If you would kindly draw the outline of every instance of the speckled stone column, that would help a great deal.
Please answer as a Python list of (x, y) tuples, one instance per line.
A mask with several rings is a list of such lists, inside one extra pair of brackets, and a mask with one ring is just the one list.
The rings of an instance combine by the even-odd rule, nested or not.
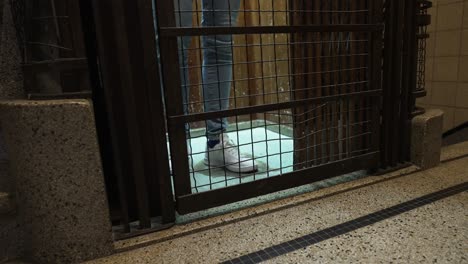
[(111, 254), (113, 250), (113, 243), (109, 213), (91, 102), (84, 100), (58, 100), (56, 101), (8, 101), (0, 103), (0, 119), (4, 130), (7, 149), (10, 156), (12, 171), (17, 183), (17, 203), (20, 223), (25, 232), (25, 248), (27, 256), (38, 262), (49, 263), (75, 263)]
[(442, 139), (443, 123), (443, 111), (435, 109), (426, 110), (426, 113), (415, 117), (412, 121), (411, 144), (411, 159), (413, 163), (423, 169), (428, 169), (439, 165), (440, 163)]

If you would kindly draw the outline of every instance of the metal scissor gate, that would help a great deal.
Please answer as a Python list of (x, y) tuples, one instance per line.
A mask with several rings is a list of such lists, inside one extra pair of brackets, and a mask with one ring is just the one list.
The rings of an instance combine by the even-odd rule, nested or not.
[[(425, 11), (430, 5), (429, 1), (322, 0), (318, 1), (292, 0), (164, 0), (114, 1), (95, 1), (93, 7), (96, 23), (98, 53), (102, 93), (108, 111), (109, 129), (113, 143), (113, 169), (115, 176), (113, 197), (117, 202), (115, 219), (129, 232), (134, 221), (139, 228), (146, 229), (157, 223), (174, 222), (175, 212), (186, 214), (318, 181), (355, 171), (394, 167), (409, 160), (409, 147), (397, 142), (407, 142), (415, 97), (424, 94), (424, 86), (416, 87), (417, 75), (424, 72), (419, 65), (424, 63), (423, 40), (428, 35), (417, 27), (429, 23)], [(254, 170), (240, 172), (242, 165), (250, 164)], [(219, 144), (229, 151), (213, 152)]]

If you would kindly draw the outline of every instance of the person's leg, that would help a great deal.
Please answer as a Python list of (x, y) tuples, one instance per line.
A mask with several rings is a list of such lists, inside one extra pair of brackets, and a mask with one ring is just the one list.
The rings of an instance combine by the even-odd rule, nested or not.
[[(184, 108), (184, 113), (188, 115), (188, 108), (190, 87), (188, 67), (188, 49), (190, 45), (191, 41), (190, 35), (185, 37), (180, 37), (178, 43), (179, 58), (180, 72), (182, 88), (182, 93)], [(174, 0), (174, 4), (176, 12), (175, 16), (176, 18), (176, 25), (179, 27), (192, 27), (192, 19), (193, 15), (192, 10), (192, 0)], [(187, 133), (189, 129), (188, 125), (186, 125)]]
[[(204, 106), (206, 112), (225, 110), (229, 108), (229, 101), (233, 72), (232, 35), (211, 35), (209, 36), (204, 36), (202, 44), (204, 53), (203, 56), (203, 82)], [(217, 119), (207, 120), (207, 136), (208, 140), (205, 158), (205, 164), (212, 167), (224, 166), (231, 171), (243, 173), (257, 171), (257, 165), (254, 159), (241, 155), (238, 148), (229, 138), (224, 132), (228, 126), (226, 117)], [(203, 0), (203, 5), (202, 26), (206, 27), (219, 26), (227, 27), (236, 25), (238, 11), (240, 6), (240, 0)]]
[[(203, 49), (203, 73), (202, 71), (203, 83), (204, 107), (206, 112), (224, 110), (229, 108), (229, 99), (231, 87), (233, 63), (232, 45), (232, 35), (212, 35), (208, 36), (204, 36), (202, 41)], [(240, 0), (203, 0), (202, 26), (206, 27), (217, 26), (235, 26), (237, 21), (237, 16), (240, 5)], [(208, 140), (219, 140), (219, 135), (227, 129), (227, 122), (226, 118), (207, 120), (207, 136)]]
[[(189, 114), (189, 108), (190, 84), (188, 66), (188, 49), (190, 46), (192, 38), (189, 35), (184, 37), (179, 37), (178, 41), (178, 45), (179, 61), (182, 95), (182, 99), (184, 114)], [(192, 0), (174, 0), (176, 27), (192, 27), (192, 20), (193, 16), (192, 9)], [(189, 164), (190, 171), (193, 171), (193, 165), (191, 157), (192, 149), (190, 137), (190, 128), (189, 124), (185, 124), (186, 137), (187, 141), (187, 150), (188, 154)], [(165, 0), (159, 0), (162, 1), (167, 1)]]

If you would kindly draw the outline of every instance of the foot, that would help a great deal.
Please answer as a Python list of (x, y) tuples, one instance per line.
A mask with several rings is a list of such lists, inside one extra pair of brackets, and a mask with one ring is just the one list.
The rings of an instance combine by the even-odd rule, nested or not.
[(207, 150), (205, 156), (204, 163), (209, 167), (225, 167), (227, 170), (238, 173), (247, 173), (257, 171), (258, 169), (257, 165), (254, 159), (240, 154), (239, 151), (238, 146), (233, 143), (225, 133), (222, 137), (219, 143), (212, 148), (207, 146)]

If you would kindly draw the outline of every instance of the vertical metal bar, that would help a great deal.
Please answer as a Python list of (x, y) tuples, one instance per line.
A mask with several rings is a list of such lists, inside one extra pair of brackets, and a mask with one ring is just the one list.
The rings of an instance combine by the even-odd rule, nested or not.
[[(382, 86), (382, 64), (383, 32), (372, 32), (370, 37), (371, 37), (369, 70), (370, 76), (369, 80), (372, 86), (371, 89), (380, 89)], [(369, 100), (372, 109), (369, 117), (371, 118), (371, 135), (369, 148), (373, 151), (379, 151), (380, 147), (380, 138), (381, 118), (382, 98), (378, 98), (381, 100)], [(375, 24), (383, 22), (383, 0), (369, 0), (369, 8), (370, 16), (369, 23)], [(378, 168), (369, 168), (373, 170)]]
[(421, 1), (415, 1), (409, 7), (409, 16), (411, 19), (411, 23), (408, 28), (411, 30), (411, 33), (408, 40), (410, 44), (410, 52), (413, 57), (410, 64), (411, 67), (409, 72), (415, 73), (410, 76), (410, 84), (409, 82), (407, 97), (408, 95), (407, 105), (404, 111), (408, 111), (403, 113), (406, 120), (404, 144), (408, 146), (404, 151), (404, 156), (408, 161), (410, 158), (410, 151), (409, 146), (411, 131), (411, 115), (416, 107), (416, 99), (413, 93), (417, 88), (417, 69), (418, 59), (417, 30), (418, 26), (417, 21), (419, 10), (418, 3)]
[[(251, 76), (255, 75), (256, 69), (255, 64), (252, 60), (256, 61), (254, 57), (252, 57), (255, 51), (251, 44), (254, 44), (254, 38), (250, 35), (244, 34), (243, 36), (246, 47), (245, 48), (245, 53), (247, 65), (247, 79), (248, 77), (247, 86), (247, 90), (249, 94), (256, 94), (256, 82)], [(250, 24), (253, 20), (253, 12), (246, 12), (246, 10), (250, 10), (252, 9), (251, 5), (257, 3), (252, 1), (243, 0), (244, 16), (244, 26), (250, 26)], [(252, 156), (254, 156), (254, 143), (253, 145), (254, 140), (253, 133), (250, 133), (250, 141), (252, 142), (250, 150), (251, 150)], [(253, 121), (257, 115), (251, 113), (248, 117), (250, 122), (250, 126), (253, 130)], [(256, 105), (256, 98), (253, 96), (249, 96), (249, 101), (248, 105)], [(256, 173), (253, 174), (253, 179), (256, 180)]]
[[(162, 98), (158, 88), (159, 84), (154, 31), (152, 13), (151, 0), (139, 0), (135, 2), (119, 1), (93, 1), (94, 12), (97, 34), (98, 59), (101, 70), (101, 76), (104, 92), (99, 92), (105, 99), (105, 103), (108, 110), (110, 131), (114, 150), (114, 162), (119, 190), (123, 224), (125, 233), (130, 231), (129, 221), (139, 220), (141, 228), (151, 228), (151, 216), (162, 215), (163, 222), (172, 222), (174, 218), (173, 200), (168, 169), (167, 153), (164, 148), (157, 147), (161, 138), (165, 145), (165, 135), (164, 126), (159, 125), (164, 122), (162, 105)], [(99, 81), (94, 80), (94, 86), (100, 86)]]
[(404, 19), (405, 27), (405, 31), (403, 49), (404, 62), (402, 68), (403, 75), (402, 78), (402, 95), (401, 100), (402, 100), (400, 121), (400, 125), (402, 137), (402, 146), (400, 150), (400, 162), (408, 161), (410, 157), (410, 145), (411, 113), (415, 105), (415, 100), (411, 95), (414, 89), (416, 89), (417, 61), (417, 56), (418, 52), (416, 35), (417, 29), (416, 21), (417, 17), (417, 1), (405, 1), (405, 15)]
[[(304, 98), (305, 94), (303, 89), (307, 86), (305, 78), (306, 67), (302, 58), (305, 57), (304, 52), (306, 48), (299, 45), (308, 34), (291, 34), (292, 43), (291, 47), (292, 63), (291, 62), (293, 76), (293, 87), (291, 87), (293, 97), (292, 100), (299, 98)], [(304, 107), (297, 107), (292, 109), (293, 114), (294, 138), (294, 169), (296, 170), (304, 168), (304, 164), (306, 164), (307, 158), (307, 142), (305, 136), (306, 132), (305, 119), (305, 111)], [(300, 25), (304, 24), (305, 16), (303, 13), (298, 12), (298, 10), (305, 10), (304, 0), (294, 0), (289, 2), (293, 11), (291, 14), (291, 21), (292, 25)]]
[[(375, 55), (373, 52), (374, 32), (370, 32), (362, 36), (367, 38), (367, 42), (363, 45), (362, 53), (367, 49), (369, 54), (367, 60), (363, 59), (363, 63), (367, 66), (367, 70), (362, 76), (362, 81), (367, 81), (367, 85), (364, 85), (364, 90), (368, 90), (377, 89), (378, 85), (374, 82), (373, 69), (374, 71), (373, 62), (373, 56)], [(372, 109), (373, 104), (371, 100), (367, 97), (362, 97), (362, 123), (363, 133), (367, 133), (370, 132), (370, 134), (363, 136), (361, 148), (363, 150), (371, 148), (370, 144), (372, 140), (372, 125), (368, 121), (372, 121), (373, 113), (368, 109)], [(363, 0), (363, 8), (368, 10), (368, 16), (363, 16), (363, 23), (368, 24), (372, 24), (374, 21), (374, 1), (367, 0)]]
[[(177, 197), (191, 193), (190, 172), (189, 174), (187, 145), (186, 140), (186, 130), (184, 124), (179, 124), (171, 122), (170, 117), (184, 114), (180, 75), (180, 70), (178, 48), (178, 41), (177, 37), (169, 37), (165, 36), (160, 38), (161, 60), (165, 95), (166, 99), (166, 110), (169, 118), (168, 123), (169, 140), (170, 144), (175, 193)], [(174, 4), (173, 1), (155, 1), (158, 23), (158, 27), (175, 27), (176, 25)]]
[[(237, 107), (237, 92), (238, 86), (237, 88), (236, 74), (234, 69), (234, 65), (232, 64), (233, 69), (232, 80), (232, 86), (233, 90), (232, 94), (234, 95), (233, 101), (235, 110)], [(239, 129), (239, 116), (236, 115), (235, 118), (236, 134), (237, 144), (240, 144)], [(231, 16), (232, 12), (231, 8), (231, 4), (232, 3), (228, 2), (228, 7), (230, 16), (229, 17), (229, 26), (233, 26), (238, 21), (233, 21)], [(233, 54), (233, 58), (234, 56), (235, 53), (234, 48), (234, 36), (231, 36), (229, 46), (230, 44), (230, 52)], [(250, 134), (250, 138), (253, 138), (253, 128), (254, 127), (250, 126)], [(239, 156), (241, 155), (240, 150), (240, 148), (237, 148), (237, 155)], [(242, 177), (239, 177), (239, 184), (243, 183), (242, 182)], [(226, 180), (225, 186), (228, 187), (227, 180)], [(252, 155), (254, 158), (254, 152), (252, 150)], [(231, 62), (234, 64), (234, 59), (234, 57)], [(241, 12), (240, 7), (239, 8), (238, 12)], [(252, 143), (252, 149), (253, 147), (253, 141), (251, 141)]]
[[(339, 94), (340, 86), (339, 87), (342, 72), (339, 58), (340, 54), (340, 45), (341, 45), (339, 36), (344, 32), (335, 32), (331, 35), (333, 36), (332, 41), (332, 54), (333, 58), (332, 63), (333, 67), (332, 67), (335, 72), (333, 78), (333, 84), (332, 95)], [(339, 137), (339, 132), (340, 128), (339, 124), (340, 116), (340, 101), (334, 101), (332, 108), (332, 126), (331, 130), (333, 142), (331, 152), (331, 161), (339, 159), (339, 154), (340, 148), (339, 146), (341, 141)], [(331, 20), (333, 24), (340, 24), (340, 16), (345, 15), (341, 12), (342, 8), (340, 6), (340, 0), (333, 0), (333, 11)]]
[(392, 110), (392, 105), (391, 96), (393, 87), (391, 79), (393, 70), (394, 68), (392, 59), (394, 51), (393, 41), (394, 37), (395, 17), (395, 0), (386, 0), (385, 2), (386, 6), (385, 11), (385, 48), (384, 57), (383, 74), (384, 72), (383, 81), (383, 108), (382, 125), (381, 132), (382, 130), (381, 151), (382, 149), (381, 158), (381, 166), (384, 168), (389, 165), (390, 157), (391, 128)]
[[(302, 77), (304, 81), (304, 86), (299, 89), (304, 89), (301, 99), (306, 98), (311, 98), (315, 96), (314, 82), (315, 76), (311, 73), (317, 70), (314, 64), (314, 56), (315, 51), (314, 46), (315, 33), (309, 33), (304, 33), (305, 37), (303, 40), (307, 44), (302, 45), (304, 54), (304, 73)], [(303, 131), (302, 135), (304, 144), (302, 147), (305, 151), (304, 153), (305, 157), (303, 157), (305, 162), (303, 163), (306, 168), (314, 165), (316, 144), (315, 140), (314, 117), (314, 111), (315, 105), (301, 107), (303, 110), (301, 122), (304, 122), (302, 127)], [(317, 16), (306, 14), (314, 10), (313, 3), (310, 1), (303, 1), (303, 8), (304, 14), (302, 15), (303, 25), (310, 25), (314, 23), (313, 19)]]
[[(312, 112), (313, 122), (314, 136), (312, 141), (314, 145), (313, 149), (314, 153), (314, 160), (313, 164), (316, 165), (321, 164), (321, 160), (323, 156), (322, 149), (323, 138), (321, 131), (323, 127), (322, 116), (322, 108), (317, 105), (313, 105), (314, 110)], [(314, 42), (317, 42), (312, 44), (312, 48), (313, 52), (312, 55), (314, 58), (312, 59), (313, 65), (313, 72), (319, 73), (323, 70), (321, 57), (322, 51), (322, 44), (317, 40), (321, 40), (324, 34), (318, 33), (312, 34)], [(309, 76), (310, 80), (309, 85), (310, 87), (314, 87), (314, 92), (313, 90), (312, 96), (317, 97), (322, 97), (322, 87), (321, 89), (323, 83), (321, 75), (313, 74)], [(315, 12), (312, 15), (312, 22), (316, 24), (321, 22), (321, 14), (316, 12), (322, 10), (321, 9), (321, 1), (314, 1), (312, 8), (310, 10)]]
[[(341, 32), (338, 36), (338, 47), (337, 52), (340, 56), (337, 61), (339, 68), (340, 72), (338, 78), (338, 82), (340, 86), (337, 90), (338, 93), (346, 93), (348, 89), (347, 82), (347, 63), (346, 48), (347, 44), (345, 40), (346, 32)], [(345, 157), (346, 149), (346, 134), (347, 116), (345, 106), (347, 100), (340, 100), (338, 103), (338, 126), (337, 135), (339, 140), (338, 144), (338, 148), (337, 159), (342, 159)], [(338, 18), (338, 24), (345, 24), (346, 19), (348, 15), (345, 11)], [(340, 1), (338, 1), (338, 9), (342, 10), (347, 11), (348, 9), (347, 3), (343, 3)]]
[[(265, 104), (269, 103), (265, 95), (265, 68), (263, 49), (264, 49), (263, 40), (263, 34), (259, 34), (260, 55), (261, 71), (261, 79), (262, 103)], [(267, 126), (268, 119), (267, 117), (267, 113), (263, 113), (263, 117), (265, 133), (266, 156), (267, 163), (267, 167), (268, 167), (270, 158), (268, 150)], [(257, 8), (258, 18), (258, 25), (262, 26), (262, 5), (260, 0), (257, 0), (257, 4), (258, 10)], [(271, 176), (270, 175), (270, 172), (267, 168), (267, 177)], [(253, 133), (252, 131), (251, 129), (251, 133)]]
[(144, 162), (144, 150), (146, 136), (144, 136), (146, 131), (141, 121), (147, 119), (142, 115), (144, 108), (140, 99), (141, 90), (145, 85), (138, 76), (139, 71), (136, 67), (140, 60), (135, 53), (138, 52), (138, 48), (139, 31), (134, 29), (134, 25), (137, 15), (134, 4), (123, 1), (113, 1), (112, 8), (115, 13), (115, 29), (116, 44), (119, 57), (119, 62), (122, 85), (122, 93), (124, 97), (125, 112), (129, 137), (129, 148), (132, 156), (131, 163), (136, 191), (136, 196), (138, 204), (138, 212), (140, 224), (140, 228), (147, 228), (151, 227), (149, 197), (146, 178), (146, 170)]
[(81, 23), (80, 27), (82, 28), (83, 36), (84, 53), (87, 58), (89, 71), (90, 87), (92, 91), (92, 97), (97, 129), (98, 138), (105, 179), (108, 200), (111, 212), (111, 216), (116, 215), (118, 220), (123, 221), (124, 232), (129, 232), (128, 205), (126, 198), (125, 188), (119, 190), (120, 185), (118, 179), (122, 177), (122, 171), (116, 167), (116, 163), (119, 147), (115, 136), (116, 132), (110, 129), (111, 117), (106, 110), (106, 99), (101, 85), (99, 65), (98, 60), (97, 39), (96, 32), (97, 26), (94, 19), (93, 10), (91, 0), (84, 0), (79, 2), (79, 9), (80, 13), (78, 17)]
[[(247, 69), (248, 82), (247, 82), (249, 94), (257, 94), (257, 80), (251, 76), (256, 76), (257, 72), (255, 50), (255, 45), (256, 36), (249, 34), (244, 34), (244, 40), (246, 44), (246, 61), (248, 62)], [(257, 8), (257, 1), (243, 0), (245, 10), (250, 10), (247, 12), (244, 11), (244, 26), (253, 26), (257, 23), (258, 19), (255, 19), (256, 13), (250, 11)], [(257, 100), (256, 96), (249, 96), (249, 105), (257, 105)], [(251, 121), (259, 118), (256, 113), (252, 113), (249, 117)], [(252, 154), (254, 149), (252, 144)], [(253, 139), (253, 135), (251, 135), (252, 141)], [(254, 173), (254, 180), (256, 176)], [(252, 128), (252, 121), (251, 126)]]
[[(322, 41), (322, 45), (323, 67), (325, 71), (322, 75), (323, 82), (322, 95), (326, 96), (330, 95), (330, 88), (327, 88), (332, 84), (333, 78), (330, 72), (332, 69), (330, 54), (331, 55), (330, 45), (331, 37), (332, 36), (330, 32), (327, 32), (322, 35), (323, 36)], [(326, 103), (323, 107), (322, 115), (324, 124), (323, 132), (323, 136), (324, 140), (322, 147), (323, 153), (322, 161), (326, 163), (329, 161), (330, 153), (330, 145), (331, 139), (329, 130), (331, 125), (330, 118), (330, 103)], [(332, 4), (330, 0), (323, 0), (321, 8), (321, 22), (324, 26), (330, 24), (330, 14), (327, 10), (331, 10), (331, 4)]]
[(127, 134), (125, 122), (121, 122), (121, 117), (125, 117), (124, 111), (121, 100), (122, 96), (119, 88), (120, 84), (120, 72), (118, 66), (117, 55), (113, 25), (114, 14), (110, 6), (112, 1), (99, 1), (93, 0), (94, 19), (96, 24), (96, 32), (98, 52), (102, 81), (103, 91), (102, 92), (105, 96), (105, 103), (109, 117), (109, 132), (110, 130), (114, 154), (114, 171), (116, 175), (119, 192), (122, 222), (125, 233), (130, 231), (129, 223), (130, 219), (129, 205), (130, 195), (126, 190), (132, 183), (128, 180), (130, 176), (125, 174), (130, 173), (129, 162), (123, 162), (132, 157), (128, 157), (128, 146), (125, 140)]
[[(301, 98), (309, 98), (313, 96), (313, 82), (311, 82), (313, 77), (310, 73), (315, 71), (313, 63), (314, 50), (313, 44), (308, 44), (314, 41), (314, 33), (306, 33), (304, 40), (307, 44), (303, 45), (304, 53), (304, 59), (304, 75), (302, 78), (304, 81), (304, 87), (300, 87), (304, 90)], [(303, 117), (302, 122), (304, 122), (303, 127), (303, 136), (305, 150), (304, 154), (305, 161), (304, 166), (309, 167), (313, 165), (313, 161), (315, 157), (314, 152), (315, 148), (315, 144), (313, 134), (313, 113), (310, 112), (315, 106), (306, 106), (302, 107), (304, 112), (302, 113)], [(313, 24), (313, 19), (314, 15), (309, 15), (306, 13), (302, 16), (303, 22), (306, 25)], [(303, 10), (306, 12), (313, 10), (313, 8), (310, 1), (303, 1)], [(308, 90), (312, 88), (312, 91)]]
[[(295, 99), (300, 99), (311, 98), (313, 95), (313, 79), (315, 77), (311, 73), (315, 71), (315, 66), (313, 63), (314, 51), (314, 33), (306, 32), (305, 33), (301, 41), (307, 44), (297, 43), (302, 50), (303, 59), (301, 60), (303, 67), (302, 76), (298, 77), (303, 80), (303, 86), (298, 89), (302, 89), (302, 93)], [(302, 148), (304, 156), (302, 162), (302, 166), (306, 168), (314, 165), (313, 161), (315, 158), (315, 144), (313, 134), (315, 132), (313, 126), (313, 117), (314, 119), (313, 110), (311, 113), (311, 109), (315, 108), (315, 104), (314, 105), (301, 107), (302, 113), (301, 122), (303, 122), (301, 135), (303, 142)], [(302, 2), (302, 10), (304, 11), (301, 17), (301, 25), (308, 25), (313, 24), (314, 15), (309, 13), (314, 10), (312, 3), (306, 0)]]
[[(280, 97), (279, 93), (280, 87), (278, 76), (279, 72), (278, 68), (277, 51), (277, 46), (276, 37), (278, 36), (282, 36), (282, 34), (277, 35), (273, 33), (273, 53), (275, 82), (276, 98), (276, 102), (278, 103), (284, 101), (280, 99)], [(282, 155), (283, 157), (282, 151), (282, 147), (281, 114), (281, 110), (277, 110), (277, 116), (278, 132), (279, 136), (278, 140), (279, 146), (279, 162), (280, 160), (279, 174), (282, 174), (283, 162)], [(272, 22), (273, 26), (277, 26), (276, 19), (276, 15), (275, 11), (276, 11), (275, 1), (271, 0), (272, 14)]]
[(145, 110), (146, 119), (144, 132), (144, 138), (148, 140), (144, 146), (145, 152), (144, 158), (147, 169), (147, 180), (149, 189), (152, 190), (149, 194), (151, 201), (160, 201), (151, 203), (152, 215), (156, 216), (159, 210), (163, 223), (175, 222), (175, 210), (169, 168), (168, 152), (166, 146), (166, 128), (163, 124), (165, 123), (165, 119), (161, 89), (160, 74), (157, 58), (156, 41), (153, 14), (152, 0), (138, 0), (134, 2), (137, 6), (138, 15), (137, 17), (141, 31), (137, 29), (137, 33), (142, 37), (140, 47), (136, 47), (133, 51), (138, 52), (138, 58), (142, 59), (142, 63), (138, 64), (138, 70), (135, 74), (136, 78), (142, 81), (142, 87), (146, 87), (139, 96), (143, 106), (148, 106)]
[(400, 125), (401, 111), (403, 106), (401, 86), (401, 79), (402, 53), (403, 27), (401, 23), (404, 21), (403, 13), (404, 11), (404, 2), (413, 2), (415, 1), (394, 0), (395, 10), (394, 31), (392, 45), (393, 54), (392, 57), (392, 73), (390, 81), (392, 86), (392, 97), (391, 95), (392, 109), (391, 134), (392, 138), (390, 142), (391, 149), (389, 163), (390, 166), (396, 166), (399, 159), (399, 149), (401, 146), (401, 133), (402, 133)]
[[(350, 35), (351, 35), (350, 48), (350, 64), (349, 68), (353, 70), (349, 71), (351, 84), (350, 91), (352, 93), (358, 91), (358, 86), (356, 83), (358, 80), (358, 72), (360, 71), (358, 61), (359, 57), (354, 54), (359, 54), (359, 49), (360, 41), (359, 34), (355, 32), (351, 32)], [(358, 131), (358, 125), (349, 128), (348, 135), (348, 139), (347, 139), (349, 148), (348, 149), (349, 155), (353, 156), (353, 152), (358, 148), (356, 142), (355, 135), (359, 134)], [(348, 99), (348, 110), (349, 124), (353, 124), (357, 123), (357, 117), (356, 113), (357, 109), (357, 99), (351, 98), (353, 99)], [(355, 11), (359, 10), (359, 6), (357, 1), (351, 1), (351, 7), (350, 24), (358, 24), (358, 13)]]
[[(350, 73), (348, 69), (351, 68), (350, 58), (352, 54), (350, 47), (352, 41), (351, 37), (351, 33), (347, 32), (343, 32), (339, 41), (343, 41), (340, 46), (343, 54), (339, 64), (341, 69), (346, 69), (341, 75), (341, 82), (348, 83), (341, 91), (345, 93), (350, 93), (351, 89), (351, 84), (348, 84), (351, 82)], [(341, 100), (341, 109), (342, 141), (342, 147), (340, 155), (340, 159), (348, 157), (349, 150), (349, 146), (348, 141), (351, 123), (349, 117), (349, 100), (343, 99), (345, 100)], [(348, 13), (341, 18), (341, 24), (351, 23), (351, 15)], [(342, 8), (346, 11), (351, 11), (351, 6), (350, 1), (346, 1)], [(349, 41), (344, 41), (347, 39)]]
[[(367, 132), (366, 129), (367, 128), (364, 123), (366, 120), (366, 105), (365, 98), (363, 96), (357, 100), (356, 113), (355, 113), (358, 123), (364, 124), (357, 126), (357, 136), (355, 140), (357, 146), (356, 150), (360, 150), (365, 149), (365, 137), (363, 134)], [(358, 68), (367, 68), (367, 71), (363, 69), (358, 70), (357, 79), (358, 82), (363, 82), (367, 80), (369, 68), (368, 62), (365, 57), (359, 56), (358, 59)], [(367, 42), (363, 41), (357, 45), (357, 53), (361, 54), (367, 52), (369, 47), (366, 47)], [(367, 10), (367, 12), (370, 12), (366, 5), (368, 0), (359, 0), (357, 10)], [(362, 15), (364, 16), (357, 16), (357, 23), (362, 24), (368, 23), (368, 16)], [(369, 34), (362, 32), (357, 33), (358, 38), (363, 40), (368, 39)], [(367, 85), (361, 83), (357, 85), (358, 87), (358, 91), (363, 91), (367, 89)]]

